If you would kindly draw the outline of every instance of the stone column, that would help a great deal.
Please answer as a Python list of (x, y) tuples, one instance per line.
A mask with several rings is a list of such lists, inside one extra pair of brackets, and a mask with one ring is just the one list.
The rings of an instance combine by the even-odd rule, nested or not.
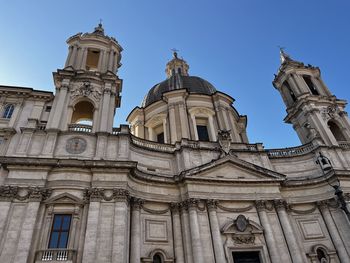
[(74, 66), (75, 62), (74, 64), (76, 57), (76, 55), (78, 47), (75, 45), (73, 46), (73, 50), (69, 60), (69, 65), (67, 66), (71, 66), (74, 67), (75, 65)]
[(217, 201), (213, 200), (207, 200), (207, 205), (209, 217), (212, 240), (214, 248), (215, 255), (215, 259), (217, 263), (221, 262), (225, 262), (225, 256), (221, 237), (220, 228), (217, 216), (216, 205), (217, 207)]
[(328, 207), (328, 201), (320, 201), (322, 202), (318, 202), (318, 206), (321, 213), (325, 222), (334, 246), (337, 252), (339, 258), (342, 263), (349, 263), (350, 261), (350, 257), (347, 252), (343, 242), (340, 235), (334, 222), (331, 214)]
[(140, 212), (143, 202), (141, 199), (137, 199), (135, 197), (132, 201), (131, 222), (131, 234), (130, 263), (140, 263), (141, 257), (141, 227), (140, 216)]
[(90, 195), (90, 201), (88, 215), (87, 214), (88, 219), (86, 229), (84, 248), (82, 262), (87, 263), (96, 263), (96, 251), (98, 231), (99, 219), (100, 219), (101, 193), (98, 189), (92, 189), (88, 195)]
[(192, 122), (193, 124), (193, 128), (195, 139), (196, 140), (198, 140), (199, 139), (198, 134), (196, 122), (196, 119), (194, 115), (191, 115)]
[(178, 263), (185, 263), (184, 256), (184, 251), (181, 232), (181, 227), (179, 209), (179, 204), (175, 203), (171, 204), (172, 223), (173, 227), (174, 245), (174, 249), (176, 261)]
[(260, 221), (264, 229), (264, 234), (266, 241), (271, 260), (272, 263), (279, 263), (284, 261), (280, 258), (280, 254), (277, 248), (277, 243), (274, 236), (271, 225), (269, 221), (268, 216), (266, 212), (265, 201), (257, 200), (256, 203), (256, 207)]
[(172, 105), (172, 104), (168, 106), (169, 110), (169, 120), (170, 124), (171, 142), (169, 143), (175, 143), (177, 140), (176, 120), (175, 117), (175, 105)]
[(181, 227), (184, 244), (184, 251), (185, 255), (186, 263), (192, 263), (193, 261), (193, 256), (191, 242), (190, 227), (188, 211), (188, 206), (186, 201), (180, 203), (181, 213)]
[(183, 102), (179, 104), (179, 111), (181, 122), (181, 130), (182, 134), (181, 138), (189, 138), (189, 131), (188, 122), (188, 118), (186, 113), (185, 104), (184, 102)]
[(148, 127), (148, 140), (153, 141), (154, 139), (154, 135), (153, 128), (152, 127)]
[(87, 48), (82, 48), (81, 53), (79, 64), (79, 69), (85, 70), (86, 68), (86, 64), (87, 50), (88, 52)]
[(307, 262), (305, 251), (299, 247), (297, 238), (296, 234), (293, 229), (289, 219), (289, 217), (286, 211), (286, 202), (283, 200), (274, 200), (275, 206), (286, 240), (292, 259), (293, 263), (300, 263)]
[(111, 49), (109, 53), (108, 69), (109, 71), (113, 71), (114, 55), (114, 51)]
[(213, 117), (211, 114), (208, 119), (209, 129), (210, 127), (210, 132), (212, 136), (211, 136), (212, 141), (216, 141), (217, 140), (217, 136), (214, 126), (214, 122)]
[(163, 127), (164, 139), (164, 143), (168, 143), (168, 136), (167, 125), (167, 121), (165, 117), (162, 122)]
[(197, 210), (198, 200), (194, 199), (189, 199), (188, 202), (189, 209), (190, 229), (191, 236), (192, 246), (193, 257), (194, 263), (202, 263), (204, 262), (200, 232), (198, 220)]
[(98, 63), (97, 70), (98, 68), (98, 71), (102, 72), (103, 66), (102, 61), (103, 63), (104, 52), (106, 51), (101, 50), (103, 51), (100, 51)]
[(86, 70), (86, 63), (87, 59), (88, 49), (86, 48), (84, 53), (82, 57), (81, 65), (81, 69)]
[(66, 60), (65, 67), (69, 66), (70, 61), (72, 54), (73, 46), (69, 46), (68, 51), (67, 59)]
[[(57, 97), (57, 102), (56, 107), (53, 108), (50, 114), (50, 118), (48, 124), (49, 127), (47, 128), (53, 128), (57, 129), (61, 126), (60, 125), (62, 126), (61, 121), (61, 117), (62, 113), (64, 110), (64, 106), (66, 102), (66, 99), (68, 91), (68, 82), (67, 84), (63, 84), (58, 88), (59, 92), (58, 96), (56, 96), (55, 101)], [(51, 116), (52, 114), (52, 119), (50, 122)]]
[(74, 249), (78, 243), (78, 236), (77, 238), (78, 230), (78, 226), (80, 219), (81, 209), (79, 205), (75, 205), (74, 211), (70, 228), (73, 230), (70, 235), (69, 238), (68, 248), (70, 249)]
[(9, 212), (11, 205), (11, 201), (9, 200), (1, 200), (0, 203), (0, 212), (1, 210), (0, 217), (0, 244), (3, 237), (5, 226), (7, 219), (8, 215), (9, 217)]
[(103, 56), (102, 65), (101, 72), (106, 72), (107, 68), (107, 65), (108, 61), (107, 63), (108, 56), (108, 52), (106, 51), (103, 52)]
[(101, 116), (100, 127), (98, 131), (107, 132), (108, 132), (108, 127), (109, 109), (110, 99), (111, 93), (111, 89), (110, 84), (106, 84), (104, 88), (103, 95), (102, 105), (101, 112)]
[(114, 222), (113, 235), (113, 241), (112, 262), (116, 262), (127, 263), (128, 255), (128, 238), (129, 240), (128, 231), (128, 225), (129, 215), (128, 211), (129, 201), (129, 191), (122, 189), (113, 189), (113, 195), (116, 201), (115, 204)]
[(51, 191), (46, 190), (35, 187), (28, 189), (29, 195), (28, 194), (29, 201), (26, 208), (25, 215), (22, 222), (20, 233), (15, 254), (14, 262), (22, 263), (26, 263), (30, 252), (32, 241), (33, 234), (38, 213), (40, 205), (40, 202), (50, 195)]

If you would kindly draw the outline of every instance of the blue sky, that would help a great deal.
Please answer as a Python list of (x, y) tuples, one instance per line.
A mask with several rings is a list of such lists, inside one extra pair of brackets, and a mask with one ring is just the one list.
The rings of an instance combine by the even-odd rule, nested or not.
[(115, 37), (124, 48), (121, 68), (118, 74), (123, 80), (122, 105), (116, 112), (115, 126), (125, 122), (126, 116), (135, 106), (139, 105), (147, 91), (155, 84), (165, 79), (165, 64), (171, 57), (171, 48), (178, 48), (179, 54), (190, 64), (190, 74), (202, 77), (212, 83), (217, 89), (230, 95), (236, 99), (234, 105), (241, 115), (248, 115), (248, 136), (251, 143), (262, 142), (266, 148), (278, 148), (299, 145), (300, 143), (291, 125), (282, 122), (285, 115), (285, 107), (279, 94), (272, 86), (273, 75), (279, 67), (278, 45), (286, 47), (286, 51), (295, 59), (320, 67), (323, 79), (333, 93), (339, 98), (350, 99), (348, 83), (350, 52), (350, 1), (346, 0), (323, 1), (309, 0), (280, 1), (244, 0), (186, 0), (171, 1), (165, 0), (57, 1), (38, 0), (34, 1), (11, 0), (1, 3), (0, 29), (1, 35), (0, 64), (0, 84), (23, 86), (54, 91), (52, 72), (63, 67), (67, 53), (66, 39), (78, 32), (91, 32), (101, 17), (106, 34)]

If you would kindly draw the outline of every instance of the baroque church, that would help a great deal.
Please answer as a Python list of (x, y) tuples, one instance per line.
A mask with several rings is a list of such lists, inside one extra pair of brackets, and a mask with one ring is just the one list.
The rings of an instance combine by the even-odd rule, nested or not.
[(350, 227), (349, 223), (350, 177), (350, 122), (345, 108), (346, 102), (332, 94), (322, 79), (320, 69), (295, 60), (281, 50), (281, 63), (272, 84), (280, 94), (286, 106), (285, 122), (292, 124), (301, 141), (301, 146), (278, 149), (265, 149), (262, 144), (249, 142), (246, 131), (247, 117), (239, 114), (233, 105), (234, 99), (228, 94), (221, 92), (204, 78), (189, 75), (189, 64), (174, 52), (173, 57), (166, 65), (166, 79), (153, 86), (145, 96), (141, 105), (134, 108), (127, 118), (128, 124), (113, 127), (115, 111), (121, 104), (122, 79), (118, 77), (122, 48), (116, 39), (105, 34), (101, 23), (91, 33), (79, 33), (67, 39), (69, 50), (64, 67), (53, 73), (55, 93), (22, 87), (0, 86), (0, 263), (40, 263), (44, 262), (91, 263), (128, 263), (300, 263), (313, 262), (350, 263)]

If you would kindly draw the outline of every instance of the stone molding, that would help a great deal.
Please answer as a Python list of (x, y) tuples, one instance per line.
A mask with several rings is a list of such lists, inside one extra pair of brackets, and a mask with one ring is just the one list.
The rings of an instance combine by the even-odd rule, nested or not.
[(42, 187), (23, 187), (7, 185), (3, 185), (5, 186), (0, 186), (0, 200), (7, 201), (12, 201), (16, 200), (23, 201), (36, 201), (40, 202), (46, 200), (51, 195), (52, 191), (52, 189), (50, 189)]
[(95, 201), (93, 202), (108, 201), (121, 201), (128, 202), (129, 204), (130, 198), (130, 194), (128, 190), (116, 188), (111, 189), (97, 188), (86, 188), (83, 195), (84, 197), (84, 201), (86, 202), (90, 202)]

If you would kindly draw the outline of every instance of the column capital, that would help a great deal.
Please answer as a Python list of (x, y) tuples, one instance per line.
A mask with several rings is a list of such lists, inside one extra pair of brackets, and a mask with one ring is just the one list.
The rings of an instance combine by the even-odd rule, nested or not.
[(130, 199), (130, 194), (128, 190), (115, 188), (113, 190), (113, 199), (117, 201), (123, 201), (129, 203)]
[(258, 212), (261, 211), (265, 211), (266, 209), (266, 201), (264, 200), (256, 200), (255, 202), (255, 206)]
[(218, 200), (211, 199), (207, 199), (209, 200), (206, 200), (206, 205), (209, 211), (212, 210), (216, 210), (217, 208), (217, 206), (219, 202)]
[(133, 210), (140, 210), (142, 207), (144, 203), (144, 200), (140, 198), (138, 198), (132, 197), (131, 199), (131, 203)]
[(281, 199), (275, 199), (277, 200), (273, 200), (274, 205), (277, 211), (278, 210), (286, 210), (287, 206), (287, 202), (285, 200)]
[(318, 201), (317, 204), (318, 208), (322, 211), (328, 209), (329, 204), (329, 200), (321, 200), (323, 201)]
[(179, 213), (179, 212), (181, 209), (181, 203), (176, 203), (172, 202), (171, 204), (170, 202), (170, 208), (171, 212), (175, 214)]

